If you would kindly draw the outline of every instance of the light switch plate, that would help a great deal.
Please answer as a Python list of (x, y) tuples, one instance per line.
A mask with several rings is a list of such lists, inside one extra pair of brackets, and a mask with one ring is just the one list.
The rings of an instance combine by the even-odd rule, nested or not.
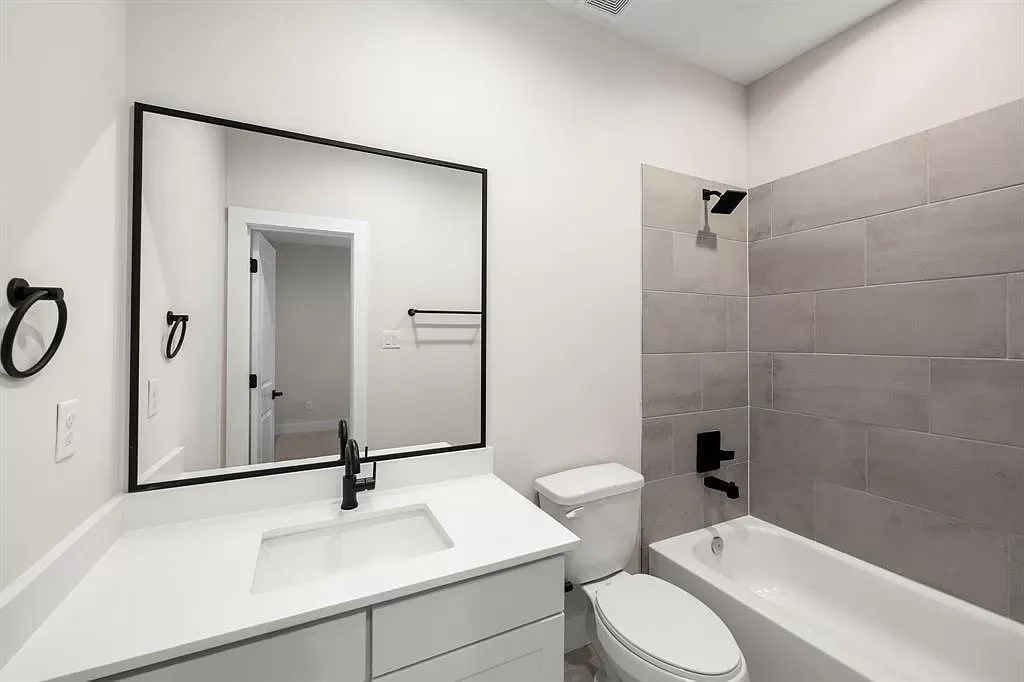
[(76, 435), (78, 398), (57, 403), (57, 419), (55, 433), (55, 461), (60, 462), (73, 456), (76, 451)]
[(398, 330), (383, 330), (382, 346), (381, 344), (382, 349), (401, 349), (400, 340), (400, 335)]
[(150, 378), (147, 383), (147, 414), (148, 418), (154, 417), (159, 413), (160, 393), (159, 379), (155, 378)]

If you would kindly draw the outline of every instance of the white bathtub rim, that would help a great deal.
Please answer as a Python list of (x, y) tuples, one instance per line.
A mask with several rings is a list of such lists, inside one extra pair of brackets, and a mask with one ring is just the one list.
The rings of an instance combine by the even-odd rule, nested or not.
[[(721, 528), (745, 527), (791, 539), (803, 544), (813, 545), (815, 550), (852, 565), (877, 577), (894, 582), (902, 589), (906, 589), (930, 600), (936, 600), (967, 616), (980, 619), (993, 626), (1024, 638), (1024, 624), (942, 591), (873, 564), (755, 517), (747, 515), (733, 520), (656, 542), (650, 544), (650, 550), (657, 552), (667, 559), (672, 560), (670, 554), (665, 552), (663, 548), (670, 548), (687, 538), (686, 547), (692, 546), (699, 536), (706, 535), (708, 543), (714, 535), (721, 535)], [(687, 569), (717, 586), (733, 588), (735, 584), (732, 580), (713, 579), (721, 574), (702, 562), (696, 560), (684, 565)], [(737, 597), (750, 590), (740, 587), (726, 590)], [(768, 606), (772, 603), (762, 599)]]
[[(758, 596), (731, 578), (717, 571), (692, 555), (674, 558), (673, 554), (685, 548), (688, 552), (697, 542), (710, 542), (711, 538), (727, 530), (755, 530), (788, 538), (807, 545), (813, 545), (812, 549), (867, 571), (883, 580), (894, 581), (897, 586), (908, 589), (925, 598), (938, 600), (967, 617), (980, 620), (1010, 635), (1024, 639), (1024, 625), (953, 596), (824, 545), (815, 541), (751, 516), (745, 516), (650, 544), (650, 550), (695, 578), (707, 589), (718, 592), (734, 602), (787, 630), (822, 655), (851, 670), (872, 680), (898, 680), (892, 667), (870, 658), (865, 658), (863, 650), (816, 626), (813, 620), (794, 616), (792, 611)], [(1024, 682), (1024, 651), (1018, 661), (1011, 664), (1020, 666), (1020, 681)]]

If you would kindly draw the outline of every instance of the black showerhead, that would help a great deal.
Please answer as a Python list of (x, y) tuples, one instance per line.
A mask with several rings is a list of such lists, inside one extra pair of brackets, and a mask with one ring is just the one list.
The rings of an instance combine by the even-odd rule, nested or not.
[(702, 193), (702, 197), (705, 202), (709, 201), (712, 196), (718, 196), (719, 198), (710, 210), (711, 213), (720, 214), (731, 214), (747, 195), (746, 192), (735, 190), (726, 190), (724, 193), (712, 190), (704, 189)]

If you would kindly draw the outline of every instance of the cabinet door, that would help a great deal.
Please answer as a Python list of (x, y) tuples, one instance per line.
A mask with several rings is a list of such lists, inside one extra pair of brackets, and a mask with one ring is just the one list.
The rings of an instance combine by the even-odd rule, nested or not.
[(376, 677), (460, 648), (521, 626), (562, 612), (564, 607), (564, 574), (562, 557), (558, 556), (476, 578), (380, 606), (372, 609), (372, 672)]
[(563, 682), (563, 657), (564, 617), (560, 614), (532, 624), (525, 626), (435, 658), (374, 679), (381, 682)]
[(120, 679), (131, 682), (364, 682), (368, 680), (366, 614), (360, 613), (314, 624), (178, 661), (141, 673), (130, 674)]

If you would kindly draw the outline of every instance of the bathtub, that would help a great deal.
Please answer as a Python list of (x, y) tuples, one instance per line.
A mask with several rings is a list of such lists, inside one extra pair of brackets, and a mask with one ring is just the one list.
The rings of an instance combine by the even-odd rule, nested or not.
[[(690, 592), (711, 607), (729, 625), (746, 658), (754, 682), (1024, 682), (1024, 626), (965, 602), (752, 517), (743, 518), (651, 544), (649, 572)], [(712, 553), (712, 538), (722, 537), (722, 552)]]

